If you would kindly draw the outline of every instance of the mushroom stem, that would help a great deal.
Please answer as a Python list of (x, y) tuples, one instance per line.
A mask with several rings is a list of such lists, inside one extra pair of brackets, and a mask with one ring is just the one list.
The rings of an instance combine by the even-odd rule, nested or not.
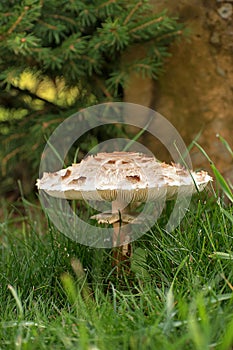
[(114, 214), (118, 213), (119, 215), (119, 221), (113, 223), (114, 234), (113, 235), (113, 246), (116, 247), (114, 254), (114, 267), (115, 265), (117, 269), (117, 273), (118, 275), (120, 270), (120, 266), (124, 261), (128, 260), (131, 255), (131, 245), (130, 243), (124, 244), (124, 242), (128, 240), (128, 236), (129, 236), (131, 232), (130, 228), (130, 224), (126, 224), (122, 222), (121, 217), (122, 214), (128, 214), (130, 210), (130, 206), (126, 202), (117, 200), (112, 202), (112, 213)]

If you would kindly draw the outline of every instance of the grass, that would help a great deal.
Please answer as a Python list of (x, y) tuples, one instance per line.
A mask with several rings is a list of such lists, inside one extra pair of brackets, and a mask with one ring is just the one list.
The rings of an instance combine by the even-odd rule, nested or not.
[[(155, 226), (133, 243), (133, 254), (130, 273), (124, 272), (118, 279), (112, 266), (111, 251), (83, 246), (72, 241), (60, 233), (47, 221), (39, 206), (29, 203), (23, 197), (23, 207), (17, 203), (10, 208), (2, 201), (2, 213), (3, 219), (0, 225), (0, 349), (21, 350), (53, 349), (86, 350), (157, 350), (233, 350), (233, 207), (222, 200), (220, 194), (212, 189), (212, 197), (205, 192), (193, 197), (186, 215), (180, 224), (171, 234), (163, 229), (173, 207), (170, 202)], [(210, 162), (217, 183), (225, 197), (232, 203), (232, 184), (226, 181), (199, 145), (200, 149)], [(225, 140), (221, 139), (230, 153), (233, 154)]]
[(232, 208), (205, 193), (193, 198), (188, 212), (178, 228), (172, 233), (165, 232), (162, 228), (169, 211), (169, 206), (160, 219), (159, 223), (137, 241), (133, 243), (135, 252), (130, 275), (124, 274), (117, 280), (112, 269), (110, 251), (85, 247), (70, 240), (57, 231), (45, 218), (38, 208), (24, 202), (24, 208), (3, 209), (4, 219), (0, 225), (1, 254), (0, 267), (0, 349), (90, 349), (128, 349), (133, 350), (165, 349), (228, 350), (233, 349), (233, 255)]

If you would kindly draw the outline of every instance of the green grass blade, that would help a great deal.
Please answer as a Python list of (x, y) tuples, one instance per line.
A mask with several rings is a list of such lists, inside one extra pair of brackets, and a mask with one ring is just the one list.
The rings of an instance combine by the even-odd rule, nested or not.
[(76, 303), (77, 301), (77, 291), (75, 285), (74, 280), (71, 276), (71, 275), (67, 273), (63, 273), (65, 274), (62, 274), (61, 279), (62, 283), (68, 299), (71, 304), (72, 305)]
[(233, 260), (233, 253), (228, 253), (217, 251), (212, 254), (208, 256), (212, 258), (217, 258), (225, 260)]
[(225, 194), (230, 200), (232, 203), (233, 201), (233, 195), (231, 190), (229, 186), (224, 178), (218, 170), (213, 163), (210, 163), (210, 165), (213, 171), (215, 177), (220, 186)]
[(193, 141), (193, 143), (201, 152), (207, 159), (211, 164), (212, 162), (210, 158), (203, 148), (195, 141)]
[(47, 138), (46, 141), (48, 145), (52, 150), (54, 154), (61, 163), (62, 167), (66, 168), (66, 166), (63, 159), (62, 159), (60, 155), (55, 148), (50, 142)]
[(74, 159), (73, 158), (73, 163), (77, 163), (78, 155), (80, 148), (78, 147), (75, 152)]
[(233, 195), (231, 190), (228, 184), (224, 178), (214, 164), (208, 155), (200, 145), (194, 141), (194, 143), (197, 147), (207, 159), (209, 161), (210, 165), (215, 177), (221, 188), (225, 194), (230, 200), (232, 203), (233, 201)]
[(221, 135), (217, 134), (217, 136), (216, 134), (217, 138), (219, 138), (222, 143), (231, 155), (233, 158), (233, 151), (230, 146), (229, 144)]
[(233, 318), (228, 324), (226, 328), (220, 345), (217, 349), (217, 350), (221, 350), (232, 349), (233, 343)]
[(22, 318), (24, 313), (22, 303), (15, 288), (13, 286), (9, 285), (8, 284), (8, 288), (12, 294), (16, 302), (19, 312), (20, 318)]
[(138, 140), (145, 131), (147, 131), (147, 129), (150, 124), (152, 120), (152, 118), (151, 118), (142, 130), (140, 130), (130, 142), (124, 147), (123, 151), (125, 152)]
[(220, 206), (220, 209), (222, 212), (232, 223), (233, 225), (233, 215), (226, 210), (224, 209)]

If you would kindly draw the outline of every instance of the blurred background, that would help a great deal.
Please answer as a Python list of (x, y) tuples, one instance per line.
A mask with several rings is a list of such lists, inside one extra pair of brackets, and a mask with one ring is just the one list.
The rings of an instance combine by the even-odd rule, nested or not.
[[(216, 136), (219, 134), (226, 139), (232, 148), (233, 142), (233, 27), (233, 1), (209, 0), (183, 0), (178, 2), (166, 0), (162, 1), (151, 1), (155, 12), (166, 8), (169, 15), (177, 16), (188, 31), (188, 36), (172, 44), (169, 51), (172, 55), (164, 64), (164, 74), (160, 76), (158, 80), (143, 80), (135, 74), (131, 74), (131, 81), (125, 92), (125, 100), (150, 106), (166, 117), (176, 127), (188, 147), (195, 139), (202, 146), (225, 177), (233, 181), (233, 167), (232, 158), (230, 154)], [(190, 151), (194, 168), (204, 168), (209, 170), (209, 165), (205, 158), (197, 148), (193, 147)], [(160, 152), (154, 141), (154, 153)], [(163, 151), (159, 156), (162, 160), (165, 156)]]
[[(209, 165), (207, 160), (192, 142), (196, 140), (205, 150), (223, 175), (228, 179), (233, 180), (233, 169), (232, 158), (216, 135), (220, 134), (232, 147), (233, 113), (233, 5), (232, 1), (211, 0), (153, 1), (107, 1), (103, 0), (93, 1), (55, 1), (43, 2), (39, 0), (2, 0), (0, 6), (0, 145), (0, 196), (10, 201), (16, 200), (20, 195), (20, 189), (28, 197), (35, 195), (35, 182), (37, 177), (41, 154), (48, 138), (56, 127), (66, 118), (82, 109), (92, 105), (108, 101), (121, 101), (138, 103), (158, 111), (174, 125), (190, 149), (194, 169), (203, 168), (209, 170)], [(97, 143), (113, 137), (133, 137), (137, 130), (109, 126), (94, 130), (79, 141), (78, 161)], [(157, 158), (169, 162), (168, 153), (149, 134), (143, 134), (140, 140), (143, 144), (151, 149)]]

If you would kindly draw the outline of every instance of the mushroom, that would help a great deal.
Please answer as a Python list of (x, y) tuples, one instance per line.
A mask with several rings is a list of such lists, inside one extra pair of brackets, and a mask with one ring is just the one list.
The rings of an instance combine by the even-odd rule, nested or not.
[(95, 215), (91, 217), (101, 223), (113, 224), (114, 234), (112, 240), (112, 247), (122, 246), (121, 248), (115, 251), (116, 267), (121, 262), (129, 258), (131, 254), (131, 247), (130, 243), (124, 243), (130, 241), (130, 225), (147, 218), (131, 211), (131, 204), (137, 202), (155, 202), (162, 199), (167, 200), (175, 198), (178, 192), (185, 196), (188, 196), (197, 191), (202, 191), (206, 185), (212, 178), (204, 171), (195, 172), (189, 171), (178, 165), (173, 164), (171, 165), (158, 161), (155, 157), (139, 153), (131, 152), (113, 152), (111, 153), (100, 153), (88, 156), (79, 163), (53, 173), (44, 173), (41, 179), (37, 179), (37, 187), (54, 197), (70, 199), (83, 199), (90, 200), (107, 201), (112, 203), (112, 208), (111, 212), (106, 212)]

